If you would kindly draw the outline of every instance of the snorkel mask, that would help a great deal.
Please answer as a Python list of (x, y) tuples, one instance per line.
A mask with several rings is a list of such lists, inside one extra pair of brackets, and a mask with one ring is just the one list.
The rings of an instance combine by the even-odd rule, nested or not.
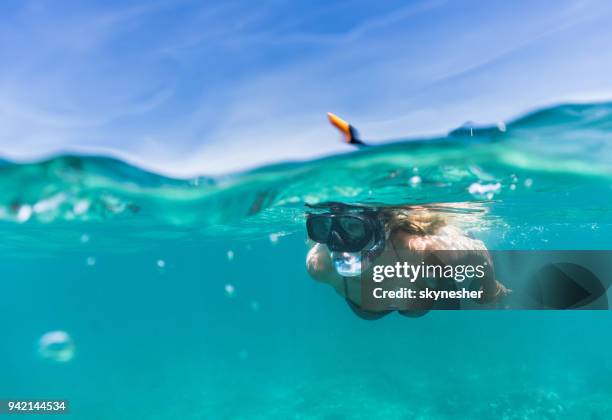
[(342, 277), (352, 277), (359, 276), (384, 249), (385, 241), (384, 223), (379, 209), (370, 207), (343, 204), (343, 203), (332, 202), (306, 206), (312, 209), (322, 209), (328, 211), (323, 213), (307, 213), (307, 230), (309, 238), (318, 243), (324, 244), (328, 247), (334, 268)]

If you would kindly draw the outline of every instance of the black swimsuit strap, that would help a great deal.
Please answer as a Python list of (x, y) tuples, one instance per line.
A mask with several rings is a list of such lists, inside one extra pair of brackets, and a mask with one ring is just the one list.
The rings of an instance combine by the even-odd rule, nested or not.
[(349, 306), (354, 313), (359, 317), (365, 320), (376, 320), (381, 318), (387, 315), (392, 312), (391, 310), (385, 311), (376, 312), (364, 310), (358, 305), (349, 299), (347, 297), (346, 301)]
[(345, 298), (346, 302), (354, 313), (361, 318), (367, 320), (374, 320), (379, 319), (394, 311), (390, 310), (384, 311), (379, 311), (375, 312), (366, 310), (356, 303), (349, 298), (348, 287), (348, 281), (347, 277), (343, 276), (343, 283)]
[(348, 282), (346, 277), (345, 276), (341, 277), (343, 278), (344, 294), (347, 299), (349, 299), (348, 286)]

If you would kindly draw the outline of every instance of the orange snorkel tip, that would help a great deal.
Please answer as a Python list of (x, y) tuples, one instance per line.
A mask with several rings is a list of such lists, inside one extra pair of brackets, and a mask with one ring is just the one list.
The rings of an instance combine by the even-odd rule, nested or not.
[(356, 129), (346, 121), (332, 113), (328, 112), (327, 115), (329, 120), (331, 124), (335, 126), (343, 135), (346, 143), (359, 147), (368, 146), (364, 142), (359, 139), (359, 135)]
[(352, 131), (350, 124), (339, 117), (332, 113), (328, 112), (327, 115), (330, 122), (333, 125), (342, 133), (347, 143), (351, 143), (353, 139)]

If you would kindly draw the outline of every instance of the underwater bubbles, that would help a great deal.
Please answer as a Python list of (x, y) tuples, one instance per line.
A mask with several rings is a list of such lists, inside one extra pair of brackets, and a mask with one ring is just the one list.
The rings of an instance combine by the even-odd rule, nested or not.
[(46, 333), (39, 339), (37, 350), (40, 357), (44, 359), (56, 362), (68, 362), (74, 357), (75, 349), (74, 342), (67, 332), (59, 330), (57, 331), (51, 331)]
[(87, 266), (91, 267), (95, 265), (96, 263), (96, 258), (91, 256), (87, 258), (86, 261)]
[(83, 199), (78, 201), (73, 205), (73, 213), (78, 216), (86, 213), (90, 207), (91, 203), (87, 200)]
[(271, 233), (268, 238), (271, 243), (274, 244), (278, 243), (279, 239), (284, 236), (287, 236), (289, 233), (285, 231), (278, 231), (280, 232)]
[(166, 264), (166, 262), (162, 259), (158, 259), (156, 263), (157, 267), (161, 269), (165, 268)]
[(19, 223), (23, 223), (29, 220), (33, 212), (32, 206), (25, 204), (23, 205), (22, 205), (18, 208), (16, 218)]
[(499, 182), (492, 184), (482, 184), (479, 182), (475, 182), (469, 186), (468, 191), (470, 194), (476, 198), (482, 199), (486, 198), (487, 199), (492, 199), (495, 194), (499, 193), (501, 189), (501, 185)]
[(233, 251), (232, 250), (228, 250), (226, 256), (227, 254), (227, 257), (228, 261), (232, 261), (234, 259), (235, 255)]
[(235, 287), (231, 284), (226, 284), (224, 287), (225, 292), (228, 297), (233, 297), (235, 294)]
[(420, 176), (416, 175), (413, 175), (409, 180), (410, 185), (413, 187), (415, 187), (421, 184), (422, 180)]

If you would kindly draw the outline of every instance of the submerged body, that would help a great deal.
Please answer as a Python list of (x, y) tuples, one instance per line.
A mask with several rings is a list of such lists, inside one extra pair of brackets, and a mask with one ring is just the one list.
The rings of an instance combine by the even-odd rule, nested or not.
[[(444, 253), (445, 264), (469, 264), (474, 261), (487, 261), (490, 266), (492, 262), (486, 247), (482, 241), (471, 238), (457, 227), (449, 224), (443, 219), (432, 215), (425, 209), (408, 211), (398, 210), (386, 210), (385, 237), (384, 249), (370, 264), (383, 265), (394, 265), (398, 262), (419, 265), (423, 260), (439, 251), (457, 251)], [(362, 308), (361, 285), (358, 277), (348, 278), (339, 274), (335, 268), (327, 244), (316, 243), (310, 250), (307, 257), (307, 268), (310, 275), (316, 280), (332, 286), (338, 294), (344, 297), (351, 308), (360, 316), (367, 319), (378, 318), (386, 313), (373, 314)], [(499, 281), (486, 275), (480, 282), (480, 303), (497, 303), (509, 292)], [(403, 315), (412, 316), (419, 315), (432, 308), (432, 299), (413, 299), (409, 311), (400, 311)], [(412, 286), (417, 291), (424, 291), (429, 286), (422, 280), (417, 280)], [(445, 286), (442, 282), (437, 282), (436, 287), (442, 290)], [(435, 254), (438, 259), (441, 254)]]

